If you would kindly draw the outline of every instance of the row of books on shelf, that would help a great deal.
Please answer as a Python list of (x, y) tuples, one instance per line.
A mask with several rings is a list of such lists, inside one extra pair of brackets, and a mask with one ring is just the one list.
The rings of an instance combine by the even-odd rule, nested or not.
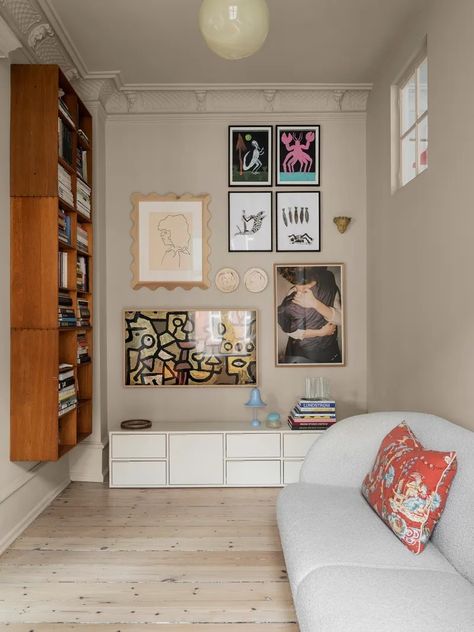
[(88, 232), (79, 224), (78, 223), (77, 230), (77, 248), (83, 251), (88, 252), (89, 245)]
[(71, 217), (65, 213), (65, 212), (62, 208), (58, 208), (58, 236), (60, 241), (65, 244), (71, 245)]
[(59, 369), (58, 378), (59, 382), (58, 395), (58, 408), (59, 416), (61, 416), (76, 408), (77, 404), (77, 394), (76, 381), (74, 373), (74, 367), (70, 364), (64, 363), (59, 365)]
[(87, 183), (88, 179), (87, 154), (87, 150), (80, 148), (82, 147), (77, 147), (76, 154), (76, 172), (83, 181)]
[(76, 206), (77, 210), (90, 219), (91, 213), (91, 189), (86, 183), (79, 179), (77, 179), (76, 200)]
[(73, 133), (70, 128), (63, 120), (61, 117), (58, 117), (58, 149), (59, 155), (63, 160), (69, 164), (72, 164), (73, 156)]
[(300, 398), (288, 416), (288, 425), (293, 430), (325, 430), (332, 426), (336, 421), (336, 402), (333, 400), (323, 400)]
[[(89, 285), (88, 264), (88, 260), (86, 256), (82, 255), (77, 255), (76, 264), (76, 286), (78, 291), (88, 292)], [(69, 288), (68, 278), (69, 280), (69, 261), (68, 252), (59, 251), (58, 256), (58, 273), (59, 287), (65, 289)]]
[(77, 313), (75, 312), (72, 298), (67, 291), (60, 291), (58, 295), (58, 314), (59, 326), (64, 327), (90, 327), (90, 314), (89, 301), (86, 299), (77, 299)]
[(82, 364), (90, 362), (91, 359), (89, 353), (89, 348), (87, 343), (87, 339), (86, 332), (82, 331), (77, 333), (77, 363)]
[(60, 164), (58, 164), (58, 194), (60, 198), (65, 202), (72, 207), (74, 207), (74, 200), (72, 190), (72, 183), (71, 176), (64, 167)]

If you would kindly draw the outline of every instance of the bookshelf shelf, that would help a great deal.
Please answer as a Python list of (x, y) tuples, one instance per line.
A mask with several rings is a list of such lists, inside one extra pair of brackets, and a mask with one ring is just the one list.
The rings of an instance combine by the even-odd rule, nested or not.
[[(14, 461), (56, 461), (92, 433), (92, 382), (93, 370), (92, 325), (93, 303), (92, 271), (93, 223), (85, 210), (91, 213), (92, 183), (92, 117), (57, 65), (11, 65), (11, 358), (11, 429), (10, 458)], [(84, 356), (91, 359), (85, 362), (77, 361)], [(85, 283), (88, 291), (77, 289)], [(78, 209), (78, 194), (83, 209)], [(87, 135), (89, 143), (78, 131)]]

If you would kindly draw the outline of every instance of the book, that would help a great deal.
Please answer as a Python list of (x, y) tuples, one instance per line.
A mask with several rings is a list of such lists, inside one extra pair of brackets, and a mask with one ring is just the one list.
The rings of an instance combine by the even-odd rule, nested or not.
[(302, 398), (296, 404), (301, 408), (330, 408), (334, 407), (335, 409), (336, 404), (335, 400), (314, 400)]
[(73, 133), (66, 123), (65, 124), (61, 117), (58, 117), (58, 146), (59, 156), (66, 162), (71, 165), (73, 161), (73, 154), (72, 150), (73, 146)]

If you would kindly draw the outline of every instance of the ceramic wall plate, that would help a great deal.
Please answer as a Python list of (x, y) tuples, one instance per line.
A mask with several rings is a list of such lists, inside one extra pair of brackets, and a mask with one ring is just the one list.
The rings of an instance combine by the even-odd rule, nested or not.
[(244, 283), (247, 290), (253, 293), (258, 293), (263, 291), (267, 287), (268, 281), (268, 275), (263, 269), (259, 268), (250, 268), (245, 274), (244, 279)]
[(236, 291), (238, 287), (240, 282), (240, 278), (236, 270), (229, 268), (221, 268), (217, 273), (215, 279), (216, 286), (221, 292), (228, 293)]

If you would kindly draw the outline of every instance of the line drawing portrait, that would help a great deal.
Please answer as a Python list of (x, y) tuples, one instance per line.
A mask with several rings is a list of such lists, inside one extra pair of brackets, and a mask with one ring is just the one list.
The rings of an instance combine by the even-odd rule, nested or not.
[(162, 241), (166, 249), (163, 255), (161, 262), (164, 268), (171, 269), (180, 268), (184, 267), (184, 259), (191, 256), (190, 247), (191, 233), (188, 219), (182, 214), (177, 214), (173, 215), (168, 215), (158, 223), (158, 229)]

